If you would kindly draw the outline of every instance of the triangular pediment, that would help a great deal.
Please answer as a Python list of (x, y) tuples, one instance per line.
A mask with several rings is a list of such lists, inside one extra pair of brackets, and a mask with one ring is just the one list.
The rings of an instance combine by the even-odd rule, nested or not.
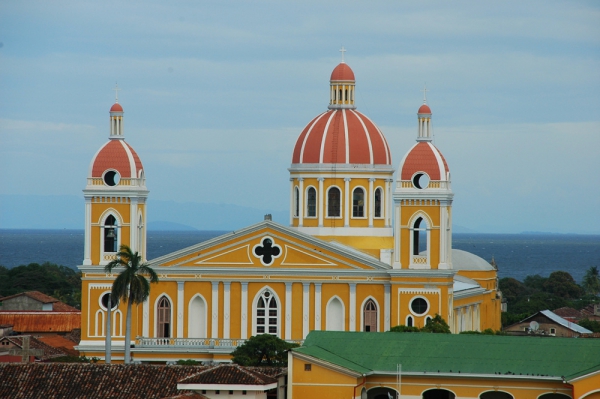
[(390, 268), (370, 255), (361, 253), (354, 249), (332, 244), (270, 221), (266, 221), (242, 230), (226, 234), (150, 261), (151, 267), (163, 267), (221, 269), (241, 268), (248, 269), (283, 269), (384, 270)]

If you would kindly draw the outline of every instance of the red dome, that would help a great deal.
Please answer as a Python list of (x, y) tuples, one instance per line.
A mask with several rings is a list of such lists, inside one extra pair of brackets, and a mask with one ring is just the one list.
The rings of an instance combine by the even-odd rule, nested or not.
[(297, 141), (293, 153), (292, 164), (310, 163), (341, 164), (376, 164), (391, 165), (391, 155), (389, 147), (383, 134), (371, 120), (356, 110), (348, 109), (326, 111), (316, 117), (304, 128)]
[(117, 170), (122, 178), (139, 178), (139, 173), (143, 168), (141, 161), (135, 151), (123, 140), (110, 140), (98, 151), (92, 160), (90, 167), (90, 177), (102, 177), (104, 172), (108, 169), (112, 169)]
[(426, 104), (424, 104), (419, 108), (418, 113), (419, 114), (430, 114), (432, 113), (430, 107)]
[(333, 81), (355, 81), (355, 77), (353, 72), (351, 68), (347, 64), (342, 62), (332, 72), (330, 80)]
[(111, 107), (110, 112), (123, 112), (123, 108), (122, 107), (119, 103), (116, 103)]
[(426, 172), (431, 180), (438, 181), (442, 180), (444, 181), (448, 180), (448, 175), (449, 169), (445, 159), (439, 150), (430, 142), (421, 141), (416, 144), (405, 156), (400, 165), (401, 174), (401, 180), (411, 180), (413, 176), (416, 172)]

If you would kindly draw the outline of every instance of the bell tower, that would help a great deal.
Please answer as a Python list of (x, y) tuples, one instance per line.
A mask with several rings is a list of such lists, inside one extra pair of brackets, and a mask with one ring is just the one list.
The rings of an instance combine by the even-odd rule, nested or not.
[(85, 200), (85, 240), (83, 265), (104, 265), (114, 259), (120, 245), (126, 244), (135, 252), (139, 252), (143, 259), (146, 260), (146, 201), (149, 192), (146, 187), (143, 167), (140, 159), (132, 147), (125, 141), (123, 125), (123, 107), (118, 103), (118, 96), (110, 111), (110, 120), (109, 139), (94, 156), (90, 164), (86, 187), (83, 191)]
[(410, 149), (401, 162), (393, 196), (395, 225), (393, 267), (397, 269), (452, 269), (451, 251), (452, 243), (452, 207), (453, 193), (451, 189), (450, 171), (442, 153), (432, 144), (431, 108), (424, 102), (418, 111), (418, 128), (417, 143)]

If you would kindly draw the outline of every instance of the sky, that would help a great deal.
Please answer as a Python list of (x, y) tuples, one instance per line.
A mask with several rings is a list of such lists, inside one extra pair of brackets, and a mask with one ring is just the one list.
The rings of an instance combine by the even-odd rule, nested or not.
[(417, 136), (417, 110), (423, 101), (423, 86), (427, 86), (427, 101), (433, 111), (434, 142), (449, 163), (454, 194), (453, 215), (455, 224), (481, 232), (516, 233), (524, 231), (600, 234), (600, 3), (592, 1), (416, 1), (193, 1), (31, 1), (0, 2), (0, 195), (81, 195), (91, 158), (109, 136), (109, 110), (115, 99), (114, 84), (119, 84), (119, 101), (125, 111), (125, 137), (143, 160), (151, 200), (243, 205), (277, 212), (289, 209), (289, 168), (294, 144), (305, 124), (328, 107), (330, 73), (341, 60), (340, 47), (345, 46), (345, 59), (356, 75), (356, 106), (379, 126), (390, 144), (395, 169)]

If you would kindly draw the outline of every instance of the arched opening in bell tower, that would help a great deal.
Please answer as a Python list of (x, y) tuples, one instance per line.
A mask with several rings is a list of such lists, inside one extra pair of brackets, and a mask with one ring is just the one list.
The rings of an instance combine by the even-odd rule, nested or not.
[(118, 236), (118, 226), (116, 218), (112, 215), (109, 215), (106, 219), (104, 225), (104, 252), (117, 252)]
[(416, 219), (413, 225), (413, 255), (418, 255), (424, 251), (428, 251), (427, 228), (427, 222), (421, 217)]

